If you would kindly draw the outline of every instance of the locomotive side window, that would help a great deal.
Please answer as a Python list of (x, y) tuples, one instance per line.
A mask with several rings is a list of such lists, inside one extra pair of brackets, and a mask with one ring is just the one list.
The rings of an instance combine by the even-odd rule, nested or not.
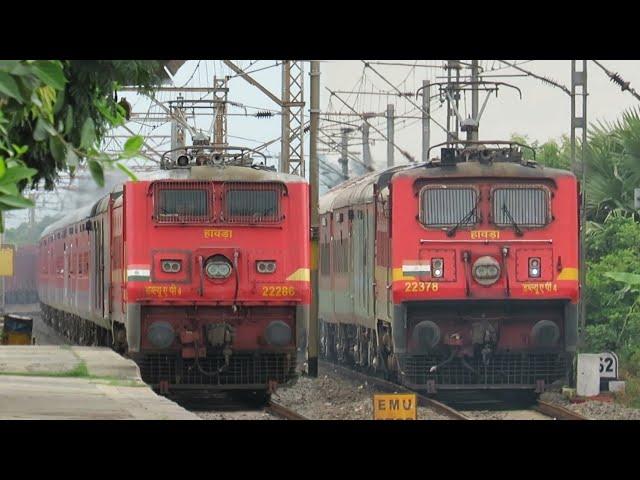
[(231, 223), (278, 223), (281, 219), (281, 213), (280, 198), (283, 194), (284, 190), (284, 186), (280, 184), (263, 184), (257, 183), (254, 184), (238, 182), (225, 184), (223, 200), (223, 209), (222, 220)]
[(494, 189), (492, 193), (492, 217), (495, 225), (506, 227), (514, 225), (529, 227), (541, 227), (547, 225), (549, 218), (549, 191), (544, 187), (503, 187)]
[(462, 227), (475, 225), (478, 221), (478, 212), (476, 208), (478, 201), (478, 193), (475, 189), (463, 187), (427, 186), (422, 189), (420, 197), (421, 201), (420, 220), (423, 225), (431, 227), (442, 227), (453, 226), (458, 224)]
[(212, 204), (210, 200), (210, 189), (205, 185), (182, 184), (178, 182), (162, 182), (154, 185), (154, 217), (157, 223), (203, 223), (211, 220)]

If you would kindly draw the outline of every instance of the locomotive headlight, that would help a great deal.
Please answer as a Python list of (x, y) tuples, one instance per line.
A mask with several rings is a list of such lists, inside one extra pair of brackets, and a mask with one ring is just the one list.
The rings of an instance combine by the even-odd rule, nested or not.
[(472, 269), (474, 279), (480, 284), (487, 286), (494, 284), (500, 278), (500, 266), (497, 260), (490, 256), (483, 256), (476, 260)]
[(228, 278), (232, 272), (232, 268), (231, 264), (224, 256), (220, 255), (216, 255), (207, 261), (205, 267), (205, 271), (208, 277), (214, 279), (221, 279)]
[(282, 347), (287, 345), (291, 342), (292, 336), (291, 328), (284, 322), (279, 320), (277, 320), (269, 323), (269, 324), (265, 330), (265, 339), (269, 345), (278, 346)]
[(274, 273), (276, 270), (276, 262), (271, 260), (267, 261), (259, 260), (261, 261), (256, 261), (256, 269), (258, 273)]
[(538, 257), (532, 257), (530, 258), (529, 259), (529, 276), (533, 278), (536, 278), (541, 276), (541, 271), (540, 258)]
[(176, 273), (180, 272), (181, 268), (181, 261), (179, 260), (163, 260), (161, 264), (161, 265), (163, 272), (168, 273)]
[(167, 348), (171, 346), (175, 338), (175, 331), (169, 322), (162, 321), (152, 323), (150, 327), (148, 328), (147, 337), (150, 343), (157, 348)]
[(190, 159), (189, 157), (185, 155), (182, 155), (177, 158), (177, 164), (182, 167), (188, 166)]
[(442, 258), (432, 258), (431, 261), (431, 267), (432, 277), (437, 278), (442, 278), (444, 273), (444, 263)]
[(535, 346), (542, 347), (551, 347), (556, 346), (560, 337), (560, 331), (558, 325), (554, 322), (550, 320), (539, 320), (533, 327), (531, 333), (531, 337)]
[(441, 331), (437, 324), (429, 320), (425, 320), (418, 323), (414, 328), (412, 334), (412, 348), (415, 353), (427, 353), (436, 347), (440, 341), (441, 335)]

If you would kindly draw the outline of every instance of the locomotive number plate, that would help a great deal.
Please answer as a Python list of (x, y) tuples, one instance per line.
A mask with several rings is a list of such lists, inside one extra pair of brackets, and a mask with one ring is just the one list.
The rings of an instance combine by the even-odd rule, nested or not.
[(439, 284), (436, 282), (426, 282), (412, 281), (410, 282), (405, 282), (405, 292), (413, 293), (422, 292), (427, 292), (431, 291), (433, 292), (437, 292), (439, 288)]
[(272, 285), (268, 286), (261, 286), (261, 295), (264, 297), (290, 297), (295, 295), (295, 288), (291, 286), (275, 286)]

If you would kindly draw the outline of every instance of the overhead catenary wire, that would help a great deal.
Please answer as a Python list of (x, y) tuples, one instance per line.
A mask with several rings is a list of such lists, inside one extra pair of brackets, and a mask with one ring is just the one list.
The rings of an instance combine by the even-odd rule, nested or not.
[(379, 134), (381, 135), (384, 140), (390, 142), (392, 146), (400, 152), (406, 158), (415, 163), (415, 158), (411, 154), (400, 147), (394, 142), (391, 142), (385, 134), (369, 122), (365, 115), (359, 113), (352, 107), (342, 99), (334, 92), (325, 86), (325, 89), (330, 92), (331, 95), (335, 97), (350, 110), (358, 116), (367, 124)]
[(498, 60), (498, 61), (507, 65), (527, 75), (537, 79), (543, 82), (561, 89), (566, 93), (571, 96), (571, 91), (567, 87), (552, 79), (539, 75), (527, 70), (520, 67), (516, 64), (512, 64), (504, 60)]
[[(409, 98), (405, 99), (421, 112), (425, 114), (432, 122), (441, 128), (444, 132), (448, 134), (448, 130), (441, 124), (431, 117), (432, 116), (419, 105)], [(400, 90), (375, 69), (371, 65), (364, 61), (362, 61), (366, 67), (370, 69), (395, 90), (400, 93)]]
[(629, 91), (636, 99), (640, 100), (640, 94), (637, 93), (636, 90), (630, 87), (630, 82), (625, 81), (617, 72), (613, 72), (609, 71), (606, 67), (596, 60), (591, 60), (604, 71), (611, 81), (621, 87), (621, 91)]

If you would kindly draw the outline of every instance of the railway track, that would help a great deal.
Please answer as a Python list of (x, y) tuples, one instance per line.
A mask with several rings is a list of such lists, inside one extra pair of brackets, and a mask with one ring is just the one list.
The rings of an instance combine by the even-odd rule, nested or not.
[(319, 360), (319, 365), (324, 368), (328, 369), (330, 368), (337, 372), (344, 377), (359, 381), (365, 381), (376, 386), (379, 390), (387, 392), (411, 393), (416, 395), (419, 406), (427, 407), (448, 418), (454, 420), (472, 420), (468, 416), (454, 409), (443, 403), (423, 395), (400, 385), (377, 377), (373, 377), (349, 368), (324, 360)]
[[(392, 382), (377, 377), (373, 377), (347, 367), (323, 360), (319, 361), (320, 366), (326, 369), (332, 369), (343, 377), (359, 381), (365, 381), (379, 389), (386, 392), (411, 393), (416, 394), (420, 406), (430, 408), (436, 412), (453, 420), (472, 420), (481, 419), (481, 417), (474, 418), (472, 412), (467, 414), (457, 410), (446, 404), (425, 396), (417, 392)], [(554, 420), (588, 420), (588, 418), (561, 406), (549, 403), (538, 399), (537, 403), (529, 409), (532, 413), (531, 418), (527, 418), (525, 414), (521, 420), (527, 420), (542, 414)]]

